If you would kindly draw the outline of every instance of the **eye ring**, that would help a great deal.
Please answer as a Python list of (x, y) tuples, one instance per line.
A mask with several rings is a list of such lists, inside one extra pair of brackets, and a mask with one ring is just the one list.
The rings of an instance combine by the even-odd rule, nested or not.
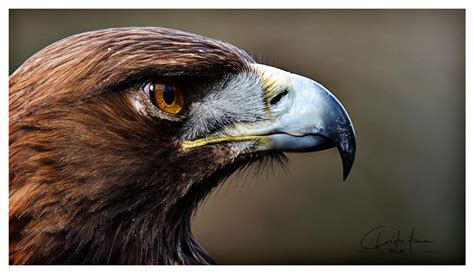
[(184, 104), (184, 94), (180, 89), (173, 85), (166, 83), (155, 83), (154, 81), (150, 81), (144, 85), (143, 90), (148, 96), (153, 105), (163, 111), (170, 114), (176, 114), (180, 113), (183, 108)]

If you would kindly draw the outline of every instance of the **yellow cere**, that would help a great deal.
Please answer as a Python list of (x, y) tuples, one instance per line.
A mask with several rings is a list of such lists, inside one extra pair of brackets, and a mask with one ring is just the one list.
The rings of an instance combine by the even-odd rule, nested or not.
[(263, 87), (264, 93), (265, 91), (264, 97), (266, 98), (271, 97), (272, 93), (278, 92), (289, 87), (291, 83), (290, 73), (280, 69), (264, 65), (258, 64), (251, 64), (252, 68), (259, 74)]

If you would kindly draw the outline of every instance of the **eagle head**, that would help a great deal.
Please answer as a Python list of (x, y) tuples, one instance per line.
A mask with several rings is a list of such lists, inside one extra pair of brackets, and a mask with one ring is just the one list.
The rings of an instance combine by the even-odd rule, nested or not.
[(201, 200), (224, 179), (235, 171), (252, 164), (284, 160), (284, 151), (314, 151), (337, 147), (343, 162), (343, 178), (348, 176), (355, 154), (355, 134), (348, 114), (335, 97), (321, 85), (307, 78), (255, 62), (246, 52), (232, 45), (197, 35), (164, 28), (147, 27), (106, 29), (72, 36), (48, 46), (31, 57), (12, 74), (9, 81), (10, 141), (9, 151), (10, 165), (9, 211), (10, 229), (10, 264), (205, 264), (214, 262), (193, 238), (190, 227), (191, 216)]

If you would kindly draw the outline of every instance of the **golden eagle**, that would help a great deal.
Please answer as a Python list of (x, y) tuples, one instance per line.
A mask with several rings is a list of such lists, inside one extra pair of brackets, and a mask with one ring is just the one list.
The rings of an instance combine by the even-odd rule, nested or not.
[(9, 228), (9, 251), (11, 264), (209, 264), (214, 262), (194, 239), (190, 227), (190, 219), (199, 202), (232, 173), (250, 164), (285, 160), (284, 151), (314, 151), (335, 147), (339, 150), (343, 163), (343, 178), (347, 177), (355, 156), (355, 135), (349, 116), (335, 97), (320, 84), (304, 77), (258, 63), (244, 51), (232, 45), (190, 33), (157, 27), (134, 27), (99, 30), (71, 36), (46, 47), (27, 60), (9, 77)]

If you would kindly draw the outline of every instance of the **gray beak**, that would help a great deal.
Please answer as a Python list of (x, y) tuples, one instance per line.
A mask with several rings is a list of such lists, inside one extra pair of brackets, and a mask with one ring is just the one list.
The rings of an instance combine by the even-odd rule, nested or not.
[(346, 111), (340, 102), (328, 90), (318, 83), (310, 79), (295, 74), (291, 74), (290, 78), (293, 84), (293, 88), (294, 92), (291, 105), (278, 119), (273, 125), (272, 132), (277, 133), (269, 135), (272, 149), (287, 151), (302, 152), (317, 151), (337, 147), (342, 159), (343, 169), (343, 181), (347, 178), (354, 161), (356, 148), (354, 127)]

